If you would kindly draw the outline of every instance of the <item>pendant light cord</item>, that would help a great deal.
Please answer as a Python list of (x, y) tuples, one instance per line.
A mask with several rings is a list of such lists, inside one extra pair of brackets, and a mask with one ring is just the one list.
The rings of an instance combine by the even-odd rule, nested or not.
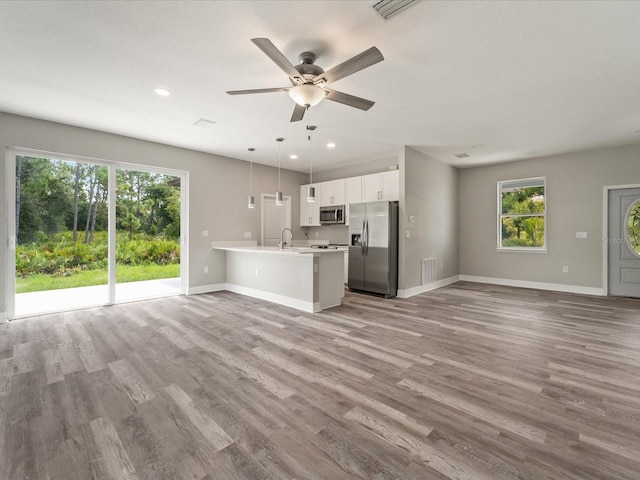
[(283, 139), (277, 139), (278, 143), (278, 191), (281, 191), (281, 175), (280, 171), (281, 167), (281, 144)]
[(312, 138), (311, 131), (312, 133), (310, 122), (310, 117), (309, 108), (307, 105), (306, 109), (307, 127), (309, 144), (310, 146), (309, 154), (310, 160), (310, 184), (313, 184), (313, 167), (312, 144)]
[(255, 150), (254, 146), (247, 149), (250, 153), (250, 188), (249, 195), (252, 196), (253, 194), (253, 177), (252, 173), (253, 167), (253, 156), (251, 155)]

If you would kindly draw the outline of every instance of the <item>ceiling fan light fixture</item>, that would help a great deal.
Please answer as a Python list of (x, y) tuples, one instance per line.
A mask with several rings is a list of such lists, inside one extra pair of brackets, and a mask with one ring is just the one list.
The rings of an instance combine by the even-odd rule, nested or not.
[(320, 86), (309, 84), (302, 84), (304, 85), (299, 85), (292, 88), (288, 91), (290, 97), (299, 105), (312, 107), (316, 105), (325, 98), (327, 92)]

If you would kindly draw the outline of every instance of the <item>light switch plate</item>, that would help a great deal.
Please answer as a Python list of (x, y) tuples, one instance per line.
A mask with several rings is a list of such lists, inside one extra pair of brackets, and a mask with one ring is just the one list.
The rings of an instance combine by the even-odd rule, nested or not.
[(405, 232), (405, 236), (406, 238), (410, 238), (410, 230), (406, 230)]
[(252, 236), (252, 232), (248, 231), (250, 232), (244, 232), (244, 238), (251, 238)]

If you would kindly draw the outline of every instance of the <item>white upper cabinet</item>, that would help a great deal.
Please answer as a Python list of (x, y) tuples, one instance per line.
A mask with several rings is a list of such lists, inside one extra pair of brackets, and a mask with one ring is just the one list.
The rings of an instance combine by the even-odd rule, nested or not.
[(382, 196), (381, 200), (394, 201), (399, 201), (400, 186), (399, 183), (399, 170), (392, 170), (392, 171), (381, 172), (381, 186)]
[(345, 179), (339, 179), (337, 180), (329, 181), (321, 183), (320, 206), (329, 206), (344, 205), (346, 196), (345, 191)]
[(369, 202), (384, 200), (389, 201), (395, 201), (399, 200), (399, 169), (390, 171), (362, 176), (362, 202)]
[(349, 225), (349, 204), (378, 201), (399, 201), (399, 170), (394, 170), (373, 174), (312, 184), (315, 188), (315, 202), (307, 202), (307, 193), (309, 185), (301, 185), (300, 190), (300, 226), (320, 226), (319, 209), (324, 206), (336, 206), (345, 205), (345, 224)]
[(309, 226), (320, 226), (320, 221), (319, 212), (320, 204), (319, 200), (321, 193), (321, 184), (312, 184), (315, 188), (315, 194), (316, 202), (308, 202), (307, 199), (308, 187), (311, 185), (300, 185), (300, 227)]
[(346, 208), (345, 217), (345, 224), (348, 225), (349, 223), (349, 205), (353, 203), (360, 203), (363, 201), (362, 196), (362, 176), (346, 178), (346, 200), (345, 204)]

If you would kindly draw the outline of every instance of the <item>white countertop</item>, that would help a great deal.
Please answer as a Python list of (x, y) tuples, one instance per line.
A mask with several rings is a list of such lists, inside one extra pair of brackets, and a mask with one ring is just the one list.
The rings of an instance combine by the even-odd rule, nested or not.
[(294, 255), (309, 254), (344, 253), (344, 249), (328, 249), (305, 247), (289, 247), (282, 249), (276, 246), (235, 246), (232, 245), (228, 246), (215, 246), (214, 249), (251, 253), (273, 254), (278, 255)]

